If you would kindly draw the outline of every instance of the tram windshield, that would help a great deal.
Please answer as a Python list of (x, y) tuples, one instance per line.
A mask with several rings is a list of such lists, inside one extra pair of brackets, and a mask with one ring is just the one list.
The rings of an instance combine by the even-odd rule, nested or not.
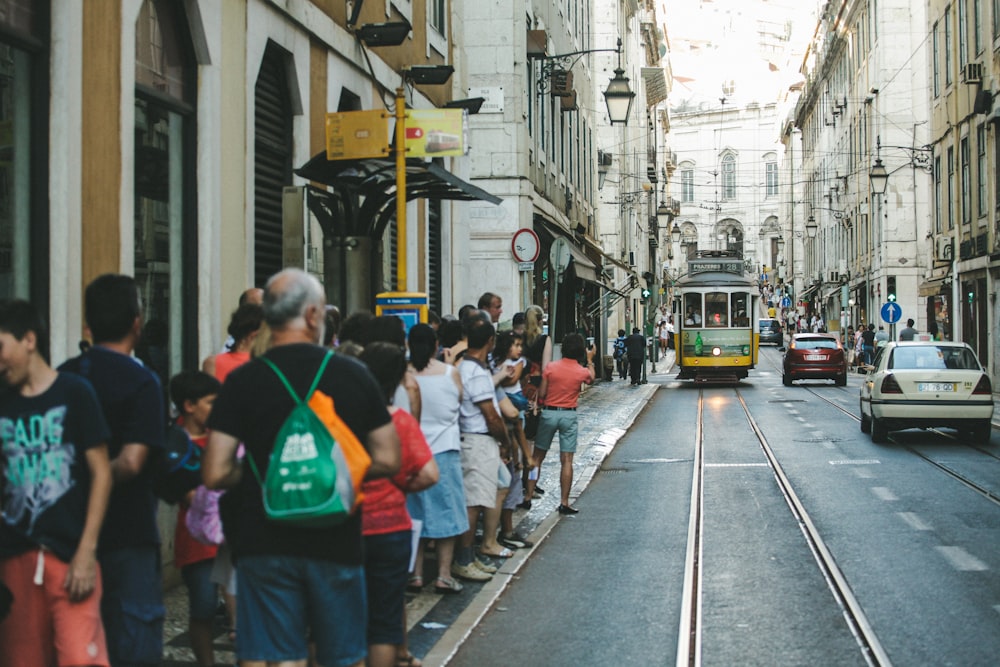
[(689, 293), (684, 295), (684, 326), (697, 328), (703, 326), (702, 321), (702, 305), (701, 301), (702, 295), (699, 293)]
[(729, 327), (728, 308), (728, 294), (723, 292), (710, 292), (705, 294), (705, 327)]

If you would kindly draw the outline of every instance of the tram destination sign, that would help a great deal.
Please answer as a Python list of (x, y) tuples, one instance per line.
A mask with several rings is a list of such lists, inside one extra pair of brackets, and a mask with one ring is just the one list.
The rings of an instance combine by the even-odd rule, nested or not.
[(688, 263), (688, 273), (692, 274), (706, 272), (722, 272), (740, 274), (744, 273), (744, 265), (742, 261), (735, 261), (731, 260), (725, 261), (717, 261), (695, 260)]

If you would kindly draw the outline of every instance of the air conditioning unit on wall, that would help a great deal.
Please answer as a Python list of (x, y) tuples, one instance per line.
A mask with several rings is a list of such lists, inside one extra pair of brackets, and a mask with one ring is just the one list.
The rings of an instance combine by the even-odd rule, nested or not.
[(980, 63), (966, 63), (962, 69), (962, 74), (963, 82), (967, 84), (981, 84), (983, 79), (983, 65)]

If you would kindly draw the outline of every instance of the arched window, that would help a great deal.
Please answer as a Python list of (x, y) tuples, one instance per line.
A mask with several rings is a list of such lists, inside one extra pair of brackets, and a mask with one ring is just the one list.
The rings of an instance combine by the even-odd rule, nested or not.
[(290, 94), (287, 64), (291, 54), (270, 41), (265, 50), (255, 87), (255, 130), (254, 265), (255, 285), (263, 286), (268, 278), (282, 268), (283, 223), (282, 218), (282, 197), (283, 187), (292, 183), (292, 122), (295, 106)]
[(723, 200), (732, 200), (736, 199), (736, 158), (731, 154), (727, 154), (722, 158)]
[(138, 356), (165, 381), (174, 373), (197, 362), (197, 253), (195, 136), (196, 66), (191, 38), (181, 4), (167, 0), (144, 0), (136, 24), (134, 230), (134, 275), (142, 293), (145, 318), (145, 332)]

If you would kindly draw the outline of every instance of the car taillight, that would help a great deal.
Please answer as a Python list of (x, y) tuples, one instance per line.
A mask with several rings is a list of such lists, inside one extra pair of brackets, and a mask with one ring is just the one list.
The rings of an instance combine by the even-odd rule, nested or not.
[(983, 375), (980, 379), (973, 391), (972, 394), (979, 394), (992, 395), (991, 383), (987, 375)]
[(882, 394), (903, 394), (902, 389), (892, 374), (890, 374), (885, 376), (882, 382), (880, 390)]

